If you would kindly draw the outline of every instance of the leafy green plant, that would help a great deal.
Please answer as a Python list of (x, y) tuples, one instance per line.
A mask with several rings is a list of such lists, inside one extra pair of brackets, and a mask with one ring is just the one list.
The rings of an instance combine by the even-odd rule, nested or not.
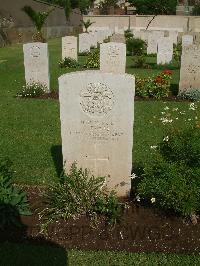
[(136, 96), (143, 97), (155, 98), (159, 99), (164, 97), (168, 97), (170, 93), (170, 89), (171, 79), (172, 72), (169, 70), (163, 70), (159, 75), (151, 77), (140, 79), (142, 78), (136, 77), (136, 79), (135, 92)]
[(27, 14), (34, 24), (37, 31), (37, 32), (33, 37), (34, 41), (46, 42), (45, 41), (45, 40), (42, 33), (42, 29), (46, 20), (51, 12), (55, 9), (53, 8), (52, 8), (47, 12), (39, 12), (35, 11), (32, 7), (28, 6), (24, 6), (22, 9), (22, 11), (23, 11)]
[(177, 63), (179, 67), (180, 65), (181, 59), (182, 47), (181, 43), (178, 43), (178, 44), (174, 46), (173, 53), (173, 57)]
[(179, 93), (178, 97), (182, 99), (186, 99), (192, 101), (200, 101), (200, 89), (193, 89), (191, 88), (187, 90), (180, 93)]
[(124, 37), (125, 35), (126, 40), (133, 38), (133, 34), (131, 30), (129, 29), (124, 32)]
[(85, 68), (100, 68), (100, 53), (99, 49), (96, 49), (91, 52), (89, 54), (84, 65)]
[(22, 91), (20, 91), (17, 95), (17, 97), (28, 98), (34, 98), (44, 95), (47, 91), (47, 89), (45, 85), (38, 83), (30, 83), (25, 85), (24, 84)]
[(93, 221), (97, 221), (97, 215), (100, 214), (105, 215), (110, 223), (114, 223), (120, 215), (121, 207), (114, 192), (109, 193), (104, 186), (105, 182), (105, 177), (95, 177), (89, 173), (88, 169), (77, 168), (76, 163), (73, 163), (70, 170), (69, 174), (63, 175), (61, 179), (61, 183), (50, 186), (48, 190), (44, 195), (44, 203), (46, 206), (46, 208), (40, 212), (40, 216), (43, 221), (43, 229), (45, 230), (49, 224), (56, 221), (60, 219), (66, 220), (70, 218), (76, 219), (83, 215), (89, 216)]
[(12, 167), (12, 163), (9, 159), (5, 158), (0, 158), (0, 229), (5, 229), (7, 226), (12, 225), (19, 226), (20, 224), (18, 219), (19, 215), (31, 215), (27, 198), (26, 193), (17, 188), (12, 184), (13, 172)]
[(146, 60), (145, 55), (137, 55), (139, 56), (134, 56), (134, 58), (132, 59), (134, 63), (134, 65), (132, 65), (136, 68), (145, 68), (146, 66)]
[(65, 57), (63, 60), (59, 61), (59, 67), (62, 68), (78, 68), (80, 66), (78, 62), (74, 59), (69, 57)]
[(88, 33), (88, 30), (91, 25), (95, 23), (96, 22), (91, 22), (89, 18), (87, 21), (81, 20), (82, 23), (85, 29), (85, 32)]
[[(200, 213), (200, 134), (199, 105), (196, 103), (188, 103), (188, 109), (179, 107), (169, 106), (165, 103), (161, 115), (157, 115), (152, 118), (153, 127), (157, 127), (161, 126), (164, 133), (162, 141), (156, 145), (150, 147), (152, 152), (148, 152), (151, 156), (149, 162), (144, 164), (143, 172), (141, 171), (140, 178), (135, 179), (136, 199), (144, 203), (152, 204), (159, 208), (172, 211), (185, 217), (190, 217), (193, 224), (197, 223), (198, 214)], [(154, 124), (156, 120), (159, 124)]]
[(135, 38), (128, 38), (126, 41), (127, 50), (130, 55), (142, 55), (144, 53), (145, 47), (145, 42), (143, 40)]

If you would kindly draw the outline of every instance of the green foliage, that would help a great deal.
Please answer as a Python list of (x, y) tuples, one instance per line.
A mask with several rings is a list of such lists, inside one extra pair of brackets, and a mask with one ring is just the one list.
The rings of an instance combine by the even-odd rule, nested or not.
[(196, 16), (200, 16), (200, 3), (196, 3), (194, 6), (192, 11), (192, 15)]
[(8, 226), (10, 225), (14, 225), (19, 226), (19, 221), (18, 219), (19, 215), (29, 215), (31, 214), (28, 203), (26, 193), (17, 188), (12, 185), (13, 172), (12, 167), (12, 163), (9, 159), (5, 158), (0, 158), (0, 229), (4, 229)]
[(90, 52), (84, 65), (85, 68), (100, 68), (100, 53), (99, 49), (97, 49), (93, 50), (92, 52)]
[(198, 127), (194, 127), (194, 128), (182, 131), (173, 131), (168, 134), (167, 142), (166, 140), (161, 143), (160, 142), (159, 149), (160, 153), (166, 161), (173, 162), (192, 168), (200, 167), (200, 130)]
[(145, 47), (145, 42), (143, 40), (135, 38), (128, 38), (126, 41), (127, 50), (130, 55), (142, 55), (144, 53)]
[(118, 2), (118, 0), (101, 0), (98, 5), (100, 10), (100, 13), (106, 15), (109, 13), (109, 8), (112, 7), (116, 7)]
[(138, 55), (133, 58), (134, 63), (134, 67), (137, 68), (145, 68), (146, 66), (146, 60), (145, 55)]
[(66, 220), (70, 218), (76, 219), (83, 215), (89, 216), (93, 221), (97, 221), (97, 215), (100, 214), (105, 215), (110, 223), (115, 223), (116, 219), (119, 218), (121, 208), (116, 196), (114, 192), (109, 193), (104, 186), (105, 182), (105, 177), (95, 177), (89, 173), (88, 169), (77, 168), (76, 163), (73, 163), (70, 170), (69, 174), (62, 176), (61, 183), (50, 186), (48, 190), (44, 196), (44, 203), (47, 207), (39, 213), (44, 222), (43, 225), (44, 230), (49, 224), (58, 220), (62, 219)]
[(146, 165), (142, 177), (138, 182), (136, 190), (140, 198), (147, 202), (151, 202), (155, 205), (165, 210), (172, 210), (184, 216), (190, 216), (200, 212), (200, 137), (200, 127), (193, 127), (192, 129), (173, 131), (166, 137), (163, 140), (158, 146), (157, 151), (157, 158), (153, 160), (150, 164)]
[(34, 98), (44, 95), (46, 93), (47, 89), (45, 85), (37, 83), (30, 83), (23, 86), (22, 92), (21, 90), (16, 96), (18, 97), (27, 98)]
[(170, 92), (171, 76), (172, 72), (169, 70), (164, 70), (164, 71), (159, 74), (159, 75), (151, 77), (141, 79), (141, 78), (136, 77), (135, 92), (136, 96), (147, 98), (147, 97), (159, 99), (164, 97), (168, 97)]
[(133, 34), (131, 30), (127, 29), (129, 30), (126, 30), (124, 33), (124, 37), (125, 35), (126, 40), (129, 39), (133, 38)]
[(78, 62), (74, 59), (69, 57), (65, 57), (63, 60), (59, 61), (59, 67), (62, 68), (78, 68), (80, 66)]
[(48, 12), (39, 12), (35, 11), (32, 7), (28, 6), (24, 6), (22, 9), (22, 11), (23, 11), (27, 14), (34, 24), (38, 32), (41, 32), (42, 28), (43, 27), (46, 20), (49, 15), (54, 9), (51, 8)]
[(91, 22), (89, 18), (87, 21), (81, 20), (82, 23), (85, 29), (85, 32), (88, 33), (88, 29), (91, 25), (95, 23), (96, 22)]
[(136, 7), (137, 11), (138, 14), (149, 15), (171, 15), (176, 13), (176, 10), (177, 0), (137, 0), (129, 0), (129, 3), (133, 4)]
[(180, 65), (181, 59), (182, 47), (181, 43), (178, 43), (175, 47), (174, 45), (173, 53), (173, 57), (178, 64), (179, 65)]
[(189, 100), (194, 101), (200, 101), (200, 89), (193, 89), (191, 88), (187, 90), (180, 93), (179, 93), (178, 97), (180, 98)]

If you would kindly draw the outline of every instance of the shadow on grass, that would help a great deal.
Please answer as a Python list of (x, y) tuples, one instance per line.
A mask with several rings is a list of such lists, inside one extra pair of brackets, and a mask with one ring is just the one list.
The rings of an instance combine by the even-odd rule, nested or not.
[(177, 84), (171, 84), (170, 89), (171, 92), (173, 96), (177, 96), (179, 91), (179, 85)]
[(60, 145), (56, 145), (51, 147), (51, 154), (54, 164), (56, 171), (58, 177), (60, 177), (63, 171), (63, 163), (62, 150), (62, 146)]
[[(20, 266), (26, 265), (31, 266), (42, 265), (55, 266), (64, 266), (68, 265), (68, 257), (67, 253), (65, 249), (59, 245), (42, 237), (31, 237), (29, 232), (34, 229), (34, 223), (32, 227), (27, 225), (23, 223), (22, 218), (19, 214), (18, 210), (14, 207), (8, 204), (0, 204), (1, 215), (0, 216), (1, 220), (0, 221), (0, 265), (11, 266), (11, 265)], [(31, 220), (31, 216), (27, 219)]]

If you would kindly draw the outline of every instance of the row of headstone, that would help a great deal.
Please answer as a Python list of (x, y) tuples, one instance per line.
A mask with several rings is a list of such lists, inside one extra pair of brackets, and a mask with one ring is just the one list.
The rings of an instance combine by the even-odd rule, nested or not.
[(103, 41), (107, 38), (112, 35), (112, 31), (111, 31), (107, 29), (102, 29), (100, 30), (90, 31), (89, 33), (85, 33), (79, 34), (79, 51), (80, 53), (89, 52), (91, 47), (92, 47), (96, 48), (98, 43), (103, 43)]
[(65, 171), (69, 172), (71, 166), (75, 161), (78, 167), (88, 168), (94, 176), (106, 176), (106, 184), (109, 190), (115, 189), (118, 196), (129, 196), (131, 185), (132, 153), (133, 139), (134, 106), (133, 104), (134, 100), (135, 80), (133, 76), (125, 74), (126, 49), (126, 45), (122, 43), (114, 43), (104, 43), (100, 45), (100, 71), (85, 71), (66, 74), (59, 78), (59, 89), (60, 111), (61, 127), (63, 162)]

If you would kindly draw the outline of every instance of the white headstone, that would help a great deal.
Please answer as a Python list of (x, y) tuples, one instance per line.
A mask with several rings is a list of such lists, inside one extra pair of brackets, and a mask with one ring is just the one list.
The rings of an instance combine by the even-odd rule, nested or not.
[(125, 73), (126, 63), (126, 45), (122, 43), (108, 42), (110, 43), (105, 43), (100, 45), (100, 70), (103, 72), (108, 73), (112, 72), (113, 73), (118, 73), (123, 74)]
[(98, 38), (98, 33), (94, 31), (93, 32), (89, 32), (89, 36), (90, 46), (91, 47), (97, 48)]
[(169, 36), (172, 40), (174, 44), (177, 44), (178, 40), (178, 31), (169, 31), (169, 34), (168, 38)]
[(162, 37), (164, 37), (164, 31), (151, 31), (148, 35), (148, 39), (147, 54), (155, 54), (157, 53), (157, 49), (158, 39)]
[(191, 45), (189, 46), (184, 46), (182, 50), (181, 65), (180, 73), (179, 92), (191, 89), (200, 89), (200, 46), (198, 45)]
[(114, 35), (110, 37), (110, 42), (125, 43), (126, 42), (124, 34), (114, 34)]
[(191, 35), (183, 35), (182, 38), (182, 46), (188, 46), (193, 44), (193, 36)]
[(134, 101), (135, 78), (131, 75), (123, 74), (103, 73), (99, 71), (85, 71), (83, 72), (76, 72), (63, 75), (59, 79), (59, 90), (62, 148), (64, 166), (65, 172), (69, 172), (72, 163), (77, 162), (77, 166), (88, 169), (96, 176), (105, 176), (107, 185), (110, 190), (116, 189), (118, 196), (127, 196), (130, 191), (130, 179), (132, 164)]
[(90, 37), (89, 33), (83, 33), (79, 34), (79, 52), (82, 53), (86, 52), (90, 52), (91, 43), (90, 38)]
[(169, 37), (161, 37), (160, 39), (159, 37), (158, 44), (157, 60), (157, 64), (168, 64), (172, 61), (173, 55), (173, 42), (171, 38)]
[(25, 76), (26, 84), (37, 83), (41, 84), (46, 87), (47, 92), (51, 91), (50, 90), (50, 85), (49, 68), (49, 64), (48, 47), (47, 43), (40, 43), (34, 42), (36, 43), (28, 43), (23, 45), (24, 59), (25, 72)]
[(76, 62), (78, 58), (77, 55), (77, 37), (73, 36), (67, 36), (62, 38), (62, 59), (70, 57), (71, 58), (76, 60)]

